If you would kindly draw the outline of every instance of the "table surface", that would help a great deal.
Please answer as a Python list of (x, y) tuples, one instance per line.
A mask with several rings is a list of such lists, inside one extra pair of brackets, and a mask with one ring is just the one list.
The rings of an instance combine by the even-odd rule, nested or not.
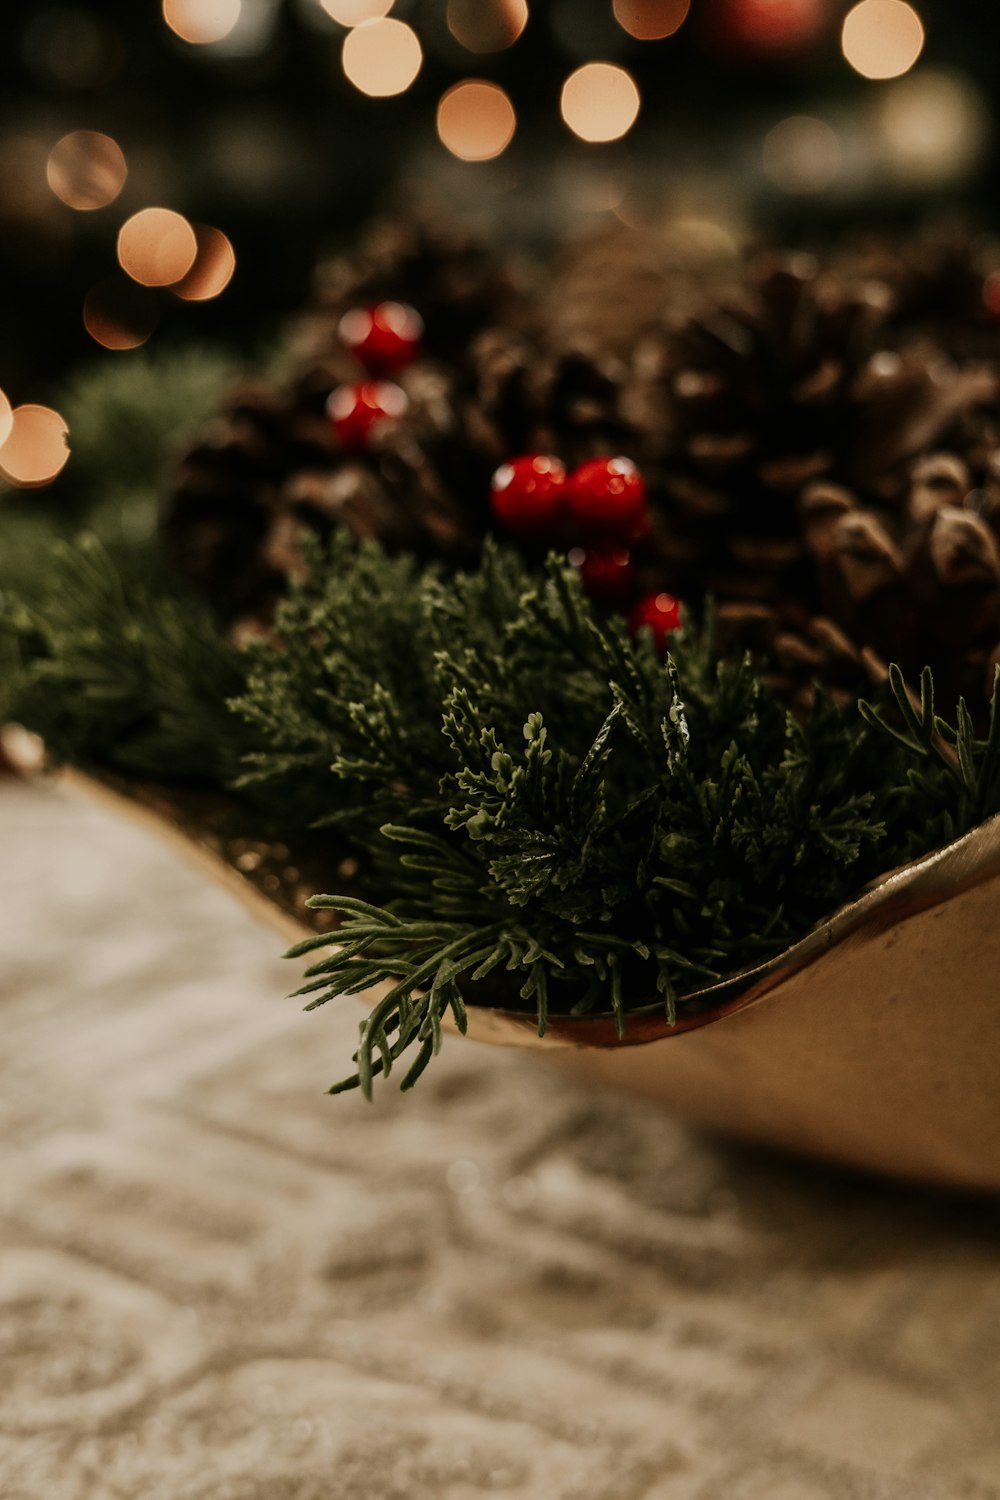
[(454, 1040), (409, 1097), (388, 1085), (373, 1105), (323, 1093), (347, 1068), (360, 1010), (351, 1000), (307, 1016), (285, 996), (298, 977), (274, 937), (148, 835), (83, 802), (8, 780), (0, 783), (0, 1487), (4, 1500), (615, 1500), (991, 1500), (1000, 1498), (1000, 1205), (841, 1173), (696, 1135), (640, 1101), (589, 1091), (537, 1058)]

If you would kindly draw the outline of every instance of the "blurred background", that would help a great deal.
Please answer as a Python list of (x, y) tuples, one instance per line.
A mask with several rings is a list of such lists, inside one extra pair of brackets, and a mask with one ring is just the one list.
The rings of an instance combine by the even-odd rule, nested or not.
[(243, 351), (259, 348), (304, 299), (315, 258), (372, 212), (428, 195), (512, 242), (542, 242), (604, 217), (668, 228), (696, 256), (727, 257), (753, 237), (815, 242), (843, 230), (915, 225), (950, 215), (994, 229), (998, 162), (994, 75), (998, 12), (942, 0), (520, 0), (25, 0), (5, 9), (0, 98), (0, 468), (9, 486), (32, 487), (51, 482), (65, 461), (65, 425), (56, 405), (60, 383), (80, 364), (127, 362), (132, 350), (221, 341)]

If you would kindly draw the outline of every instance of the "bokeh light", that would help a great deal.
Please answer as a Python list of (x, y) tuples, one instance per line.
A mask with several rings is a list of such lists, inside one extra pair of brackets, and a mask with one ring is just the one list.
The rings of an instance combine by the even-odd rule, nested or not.
[(0, 446), (2, 446), (10, 435), (13, 425), (13, 410), (6, 393), (0, 390)]
[(437, 108), (437, 130), (442, 143), (454, 156), (467, 161), (482, 161), (498, 157), (512, 140), (516, 125), (515, 111), (506, 92), (494, 84), (472, 79), (457, 83), (443, 95)]
[(30, 404), (20, 406), (13, 411), (10, 433), (0, 448), (0, 472), (11, 484), (26, 488), (42, 486), (52, 481), (61, 471), (69, 457), (67, 424), (59, 413), (48, 407)]
[(114, 276), (91, 288), (84, 299), (83, 320), (88, 333), (100, 346), (113, 351), (125, 351), (140, 347), (147, 342), (159, 321), (159, 306), (155, 293), (121, 276)]
[(195, 260), (198, 248), (194, 229), (183, 216), (169, 209), (155, 207), (142, 210), (126, 221), (118, 235), (118, 259), (123, 270), (135, 281), (145, 286), (170, 286), (180, 281), (190, 270)]
[(58, 234), (65, 244), (72, 234), (67, 215), (62, 212), (45, 180), (51, 141), (25, 134), (4, 134), (0, 129), (0, 224), (18, 223), (19, 229), (31, 231), (44, 224), (47, 236)]
[(796, 115), (781, 121), (769, 131), (763, 143), (762, 160), (765, 173), (782, 191), (791, 194), (808, 194), (823, 191), (836, 179), (843, 167), (843, 155), (838, 137), (832, 127), (822, 120), (808, 116)]
[(687, 17), (690, 7), (690, 0), (614, 0), (613, 13), (619, 25), (632, 36), (640, 40), (658, 40), (669, 36), (676, 32)]
[(229, 35), (239, 21), (242, 8), (242, 0), (162, 0), (163, 17), (169, 27), (183, 40), (194, 45), (204, 45), (219, 42)]
[(817, 43), (828, 25), (829, 11), (827, 0), (715, 0), (714, 8), (709, 13), (711, 27), (716, 45), (725, 51), (738, 57), (748, 50), (759, 55), (783, 57), (799, 53)]
[(422, 63), (422, 52), (418, 38), (410, 26), (392, 18), (365, 21), (347, 34), (344, 40), (342, 52), (343, 69), (350, 82), (363, 93), (375, 97), (389, 97), (403, 92), (414, 82)]
[(190, 269), (182, 279), (171, 287), (172, 292), (183, 300), (197, 302), (210, 300), (220, 295), (230, 283), (236, 268), (236, 257), (231, 241), (221, 230), (208, 225), (194, 225), (197, 244), (196, 257)]
[(881, 99), (878, 128), (896, 176), (910, 183), (926, 186), (944, 185), (964, 176), (977, 165), (990, 136), (990, 117), (987, 103), (965, 76), (943, 70), (922, 70), (888, 86)]
[(737, 222), (720, 222), (715, 218), (692, 216), (683, 216), (672, 220), (667, 227), (665, 242), (679, 265), (690, 266), (718, 265), (735, 262), (740, 253), (740, 247), (745, 238), (743, 227)]
[(875, 80), (897, 77), (910, 69), (920, 56), (924, 43), (924, 29), (917, 12), (904, 0), (862, 0), (847, 13), (843, 23), (841, 41), (845, 60), (862, 76)]
[(392, 8), (394, 0), (319, 0), (320, 5), (330, 18), (346, 28), (353, 28), (367, 21), (385, 17)]
[(561, 98), (562, 117), (571, 131), (586, 142), (608, 142), (624, 136), (636, 121), (640, 105), (639, 90), (630, 73), (618, 66), (602, 62), (592, 62), (584, 65), (571, 74), (564, 83)]
[(33, 74), (44, 84), (53, 82), (65, 88), (94, 89), (108, 84), (120, 72), (125, 60), (125, 46), (118, 30), (78, 6), (59, 5), (48, 7), (38, 6), (25, 26), (22, 45), (24, 59)]
[(496, 52), (511, 46), (522, 33), (528, 21), (528, 6), (525, 0), (447, 0), (447, 23), (452, 35), (466, 50), (481, 54)]
[(88, 130), (78, 130), (65, 135), (53, 148), (48, 157), (46, 175), (50, 189), (62, 202), (79, 211), (90, 211), (104, 207), (113, 202), (121, 192), (127, 176), (126, 159), (119, 145), (108, 135)]
[(1000, 272), (994, 271), (986, 277), (983, 288), (983, 302), (988, 311), (995, 316), (1000, 317)]

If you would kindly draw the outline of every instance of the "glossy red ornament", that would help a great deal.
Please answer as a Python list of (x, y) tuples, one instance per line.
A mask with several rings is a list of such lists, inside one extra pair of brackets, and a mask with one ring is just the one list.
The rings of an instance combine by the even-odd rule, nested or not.
[(367, 447), (373, 428), (379, 423), (399, 420), (407, 411), (409, 402), (405, 392), (397, 385), (382, 380), (338, 386), (327, 401), (327, 415), (336, 434), (345, 448), (359, 450)]
[(665, 652), (669, 635), (678, 629), (681, 624), (681, 602), (674, 596), (665, 592), (645, 596), (636, 603), (629, 616), (629, 630), (634, 637), (644, 628), (648, 629), (658, 650)]
[(339, 321), (340, 338), (373, 375), (391, 375), (403, 369), (419, 355), (424, 326), (421, 317), (413, 307), (396, 301), (385, 301), (373, 307), (350, 309)]
[(545, 454), (529, 454), (512, 459), (496, 470), (491, 482), (491, 507), (497, 522), (515, 534), (543, 534), (554, 530), (562, 518), (567, 480), (565, 466), (557, 457)]
[(633, 536), (645, 516), (646, 506), (646, 486), (641, 474), (634, 463), (625, 456), (593, 458), (578, 467), (569, 477), (566, 497), (567, 509), (571, 517), (585, 534), (627, 539)]
[(569, 554), (569, 562), (578, 569), (584, 590), (592, 598), (610, 603), (622, 601), (630, 592), (633, 580), (634, 570), (631, 553), (626, 547), (608, 547), (574, 548)]

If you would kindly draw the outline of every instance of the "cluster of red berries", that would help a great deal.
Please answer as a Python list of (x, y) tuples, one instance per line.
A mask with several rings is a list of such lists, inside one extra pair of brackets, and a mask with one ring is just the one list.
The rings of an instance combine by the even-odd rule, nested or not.
[[(649, 534), (646, 484), (635, 464), (624, 456), (591, 458), (570, 473), (558, 458), (547, 454), (528, 454), (504, 463), (494, 474), (491, 487), (491, 505), (496, 520), (514, 535), (543, 539), (556, 536), (568, 527), (580, 537), (583, 545), (573, 546), (568, 558), (579, 570), (583, 586), (591, 596), (607, 604), (622, 605), (634, 591), (634, 566), (631, 548)], [(668, 635), (680, 625), (680, 603), (669, 593), (657, 593), (642, 597), (632, 608), (629, 619), (633, 633), (647, 628), (662, 651)]]
[[(634, 592), (634, 565), (631, 549), (649, 534), (646, 485), (636, 465), (627, 457), (599, 457), (587, 461), (570, 473), (556, 456), (530, 453), (503, 464), (492, 477), (491, 500), (494, 517), (508, 532), (525, 538), (552, 539), (569, 529), (583, 541), (568, 553), (589, 595), (609, 605), (623, 606)], [(333, 430), (345, 450), (365, 450), (378, 424), (400, 420), (410, 407), (407, 393), (392, 379), (419, 356), (424, 325), (417, 310), (406, 304), (388, 300), (369, 308), (354, 308), (345, 313), (338, 326), (341, 340), (367, 372), (368, 379), (338, 386), (329, 397), (326, 410)], [(647, 594), (632, 606), (629, 618), (633, 633), (647, 628), (662, 651), (669, 634), (680, 625), (680, 604), (671, 594)]]
[(374, 427), (380, 422), (398, 420), (408, 409), (409, 401), (405, 391), (389, 377), (398, 374), (419, 355), (424, 324), (416, 310), (409, 305), (387, 300), (370, 308), (351, 308), (341, 319), (339, 329), (341, 340), (365, 368), (370, 378), (363, 381), (338, 386), (329, 398), (327, 412), (333, 429), (345, 449), (360, 450), (366, 447)]

